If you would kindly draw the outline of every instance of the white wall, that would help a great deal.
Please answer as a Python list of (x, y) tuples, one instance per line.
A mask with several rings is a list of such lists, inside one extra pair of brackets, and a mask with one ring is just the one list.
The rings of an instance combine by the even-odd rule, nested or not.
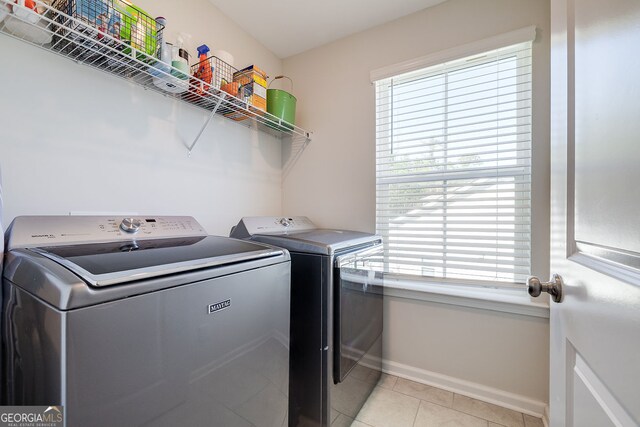
[[(194, 215), (211, 234), (227, 234), (240, 217), (247, 215), (276, 215), (281, 213), (281, 143), (276, 139), (220, 117), (214, 119), (189, 158), (186, 149), (206, 118), (205, 112), (113, 77), (0, 35), (0, 50), (7, 59), (0, 68), (0, 141), (0, 164), (2, 169), (4, 205), (3, 222), (6, 226), (16, 215), (35, 214), (67, 214), (71, 212), (136, 212), (141, 214)], [(136, 2), (154, 16), (164, 15), (169, 23), (168, 38), (173, 39), (178, 30), (193, 34), (192, 50), (201, 43), (232, 52), (238, 66), (257, 64), (273, 75), (281, 72), (281, 61), (259, 43), (232, 23), (207, 0), (192, 0), (186, 9), (182, 2), (145, 0)]]
[[(543, 277), (548, 276), (549, 217), (549, 0), (450, 0), (436, 6), (284, 60), (284, 73), (293, 79), (298, 100), (298, 124), (314, 131), (313, 141), (283, 181), (283, 212), (293, 215), (307, 215), (322, 226), (347, 228), (371, 232), (375, 230), (375, 128), (374, 89), (368, 76), (372, 70), (532, 25), (537, 25), (537, 38), (533, 45), (533, 175), (532, 204), (534, 217), (532, 267), (534, 273)], [(389, 299), (385, 337), (385, 356), (392, 362), (409, 365), (418, 370), (431, 371), (500, 390), (540, 402), (547, 402), (548, 346), (548, 321), (537, 319), (531, 329), (520, 329), (518, 325), (529, 322), (525, 317), (481, 310), (464, 310), (452, 305), (438, 305), (402, 299)], [(495, 366), (507, 367), (498, 381)], [(476, 356), (461, 360), (460, 354)], [(430, 345), (415, 346), (420, 340)]]
[(535, 415), (541, 416), (548, 401), (549, 343), (549, 323), (547, 318), (396, 297), (385, 296), (385, 319), (383, 340), (385, 367), (389, 372), (420, 382), (427, 383)]

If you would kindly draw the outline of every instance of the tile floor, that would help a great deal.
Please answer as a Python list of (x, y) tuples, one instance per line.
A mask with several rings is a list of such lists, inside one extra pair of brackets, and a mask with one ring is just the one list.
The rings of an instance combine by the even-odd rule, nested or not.
[(332, 411), (332, 427), (489, 427), (544, 427), (541, 419), (444, 390), (384, 374), (378, 384), (360, 412), (356, 416), (355, 420), (336, 411)]

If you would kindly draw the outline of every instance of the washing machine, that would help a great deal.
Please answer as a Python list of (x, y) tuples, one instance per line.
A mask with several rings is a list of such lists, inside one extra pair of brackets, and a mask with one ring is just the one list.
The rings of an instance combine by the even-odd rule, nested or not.
[(264, 244), (208, 235), (195, 218), (156, 216), (128, 218), (109, 216), (16, 217), (7, 231), (8, 242), (3, 281), (2, 324), (2, 404), (7, 405), (62, 405), (66, 427), (156, 426), (230, 426), (287, 425), (289, 357), (290, 258), (287, 251)]
[(362, 407), (381, 376), (383, 313), (383, 290), (380, 263), (382, 256), (382, 240), (380, 236), (354, 231), (317, 228), (307, 217), (244, 217), (231, 231), (231, 237), (269, 244), (287, 249), (291, 256), (291, 321), (289, 427), (315, 426), (328, 427), (341, 413), (353, 419)]

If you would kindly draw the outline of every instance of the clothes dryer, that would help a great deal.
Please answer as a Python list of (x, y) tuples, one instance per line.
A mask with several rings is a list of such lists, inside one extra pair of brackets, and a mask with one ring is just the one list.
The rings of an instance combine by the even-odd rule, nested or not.
[(291, 427), (315, 426), (328, 427), (340, 413), (354, 419), (381, 377), (381, 365), (383, 314), (383, 296), (380, 273), (368, 268), (368, 264), (379, 261), (382, 255), (382, 240), (380, 236), (354, 231), (317, 228), (307, 217), (244, 217), (231, 231), (231, 236), (285, 248), (290, 252), (292, 273), (291, 292), (291, 360), (289, 399), (289, 422)]

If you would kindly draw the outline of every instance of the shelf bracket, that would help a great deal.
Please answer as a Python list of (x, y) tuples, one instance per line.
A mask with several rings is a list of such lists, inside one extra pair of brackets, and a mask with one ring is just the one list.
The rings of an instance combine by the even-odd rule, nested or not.
[(226, 96), (226, 93), (225, 96), (221, 98), (219, 98), (214, 107), (211, 111), (206, 121), (203, 125), (192, 143), (188, 148), (188, 156), (190, 157), (193, 149), (204, 131), (207, 127), (214, 116), (220, 105)]
[(282, 167), (282, 183), (286, 179), (289, 174), (300, 157), (311, 141), (311, 135), (309, 132), (305, 132), (305, 137), (299, 138), (291, 137), (290, 143), (291, 145), (292, 155), (290, 159), (285, 162)]

